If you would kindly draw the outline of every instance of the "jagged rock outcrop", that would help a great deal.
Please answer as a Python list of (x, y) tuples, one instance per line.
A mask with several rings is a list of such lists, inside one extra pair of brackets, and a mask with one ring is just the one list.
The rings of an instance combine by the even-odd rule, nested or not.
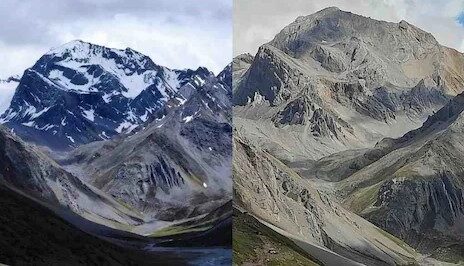
[(249, 130), (255, 137), (251, 140), (263, 144), (278, 157), (290, 161), (321, 158), (336, 151), (369, 147), (385, 137), (397, 137), (421, 125), (429, 115), (446, 104), (448, 100), (462, 91), (464, 80), (464, 55), (454, 50), (440, 45), (432, 35), (404, 21), (393, 23), (375, 20), (333, 8), (328, 8), (311, 15), (300, 17), (286, 27), (270, 42), (261, 46), (249, 67), (243, 57), (237, 57), (237, 78), (234, 85), (234, 100), (237, 125), (244, 130)]
[(242, 54), (235, 57), (233, 60), (232, 66), (233, 70), (233, 77), (234, 83), (233, 91), (235, 91), (235, 84), (239, 84), (239, 82), (243, 77), (249, 67), (252, 63), (253, 61), (253, 57), (251, 54), (247, 53), (246, 54)]
[(341, 263), (345, 265), (358, 265), (362, 263), (368, 265), (403, 265), (420, 262), (421, 258), (412, 248), (361, 218), (347, 211), (322, 190), (316, 190), (314, 182), (303, 179), (290, 169), (267, 152), (253, 146), (239, 134), (234, 134), (234, 159), (233, 163), (234, 179), (234, 202), (270, 228), (287, 237), (293, 241), (313, 258), (325, 264)]
[(92, 143), (80, 147), (62, 162), (66, 167), (114, 198), (142, 212), (154, 220), (170, 222), (204, 215), (231, 200), (232, 195), (231, 160), (232, 117), (231, 110), (231, 69), (229, 64), (218, 76), (207, 79), (203, 85), (190, 93), (189, 98), (183, 103), (169, 103), (155, 115), (155, 119), (126, 138), (116, 138), (112, 140)]
[(395, 179), (384, 182), (379, 189), (377, 199), (373, 206), (380, 208), (365, 217), (380, 227), (401, 238), (425, 252), (432, 252), (437, 248), (462, 243), (462, 222), (464, 218), (464, 196), (462, 190), (462, 185), (459, 177), (455, 176), (451, 173), (442, 173), (425, 180), (399, 180)]
[(464, 127), (463, 117), (464, 97), (461, 93), (424, 122), (423, 126), (396, 139), (384, 139), (371, 149), (348, 151), (334, 154), (321, 159), (314, 163), (306, 164), (302, 162), (293, 165), (304, 177), (315, 177), (337, 182), (332, 185), (338, 189), (334, 194), (344, 201), (345, 206), (387, 231), (402, 239), (422, 252), (439, 254), (438, 250), (461, 245), (464, 238), (462, 224), (463, 220), (464, 200), (462, 191), (464, 186), (462, 170), (464, 166), (461, 159), (464, 151), (461, 144)]
[(156, 64), (148, 57), (129, 48), (123, 50), (113, 49), (80, 41), (74, 41), (51, 50), (40, 58), (33, 66), (25, 71), (19, 83), (9, 107), (0, 118), (0, 122), (13, 129), (22, 139), (57, 150), (67, 150), (90, 142), (108, 139), (120, 133), (130, 133), (139, 125), (150, 119), (153, 113), (160, 109), (170, 100), (184, 101), (189, 96), (179, 93), (189, 88), (193, 90), (203, 84), (206, 79), (214, 75), (204, 67), (193, 70), (173, 70)]

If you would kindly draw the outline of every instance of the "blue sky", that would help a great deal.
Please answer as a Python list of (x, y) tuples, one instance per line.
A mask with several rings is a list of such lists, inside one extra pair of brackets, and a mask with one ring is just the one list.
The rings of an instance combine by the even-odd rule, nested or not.
[(456, 17), (458, 18), (456, 18), (459, 24), (464, 27), (464, 11), (463, 11)]

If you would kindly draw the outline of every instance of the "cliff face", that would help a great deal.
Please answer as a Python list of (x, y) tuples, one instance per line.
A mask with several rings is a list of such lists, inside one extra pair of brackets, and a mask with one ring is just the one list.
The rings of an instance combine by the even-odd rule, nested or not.
[(463, 101), (464, 97), (461, 93), (424, 122), (423, 126), (396, 139), (384, 139), (371, 149), (343, 152), (322, 158), (308, 167), (295, 164), (301, 174), (307, 177), (318, 177), (332, 182), (337, 189), (336, 195), (344, 201), (344, 205), (385, 230), (404, 240), (421, 251), (428, 253), (454, 246), (460, 246), (464, 236), (462, 227), (463, 215), (463, 164), (461, 159), (464, 152), (462, 135), (464, 123), (462, 112), (464, 108)]
[(217, 76), (210, 78), (200, 87), (190, 92), (186, 102), (169, 101), (166, 107), (154, 115), (156, 118), (146, 123), (143, 128), (131, 134), (110, 140), (83, 145), (62, 161), (65, 167), (114, 198), (143, 213), (151, 220), (166, 222), (180, 221), (207, 214), (232, 199), (232, 191), (231, 162), (232, 158), (231, 147), (232, 130), (231, 121), (231, 90), (230, 85), (231, 75), (230, 66)]
[[(249, 65), (242, 63), (236, 75), (240, 76), (234, 85), (234, 124), (237, 132), (249, 147), (255, 147), (262, 152), (249, 152), (249, 165), (234, 163), (237, 197), (249, 212), (268, 222), (295, 234), (313, 233), (302, 237), (330, 247), (327, 243), (340, 243), (336, 236), (330, 237), (323, 227), (338, 219), (323, 215), (334, 206), (316, 204), (315, 194), (324, 195), (347, 212), (346, 217), (355, 213), (377, 226), (403, 240), (418, 250), (448, 261), (459, 262), (463, 238), (463, 187), (464, 121), (461, 114), (464, 108), (462, 92), (464, 88), (464, 55), (454, 50), (440, 45), (432, 35), (404, 21), (393, 23), (375, 20), (333, 8), (328, 8), (308, 16), (300, 17), (286, 27), (270, 42), (262, 46)], [(313, 213), (301, 216), (313, 218), (303, 221), (299, 218), (296, 203), (306, 206)], [(298, 174), (293, 181), (288, 173), (275, 165), (290, 168)], [(241, 148), (236, 154), (245, 154), (252, 149)], [(329, 237), (318, 238), (319, 232), (326, 232)], [(245, 177), (254, 179), (254, 183), (246, 184)], [(266, 164), (258, 154), (266, 154)], [(309, 221), (308, 229), (299, 231)], [(352, 247), (354, 243), (345, 243), (345, 247)], [(306, 198), (306, 189), (312, 197)], [(246, 160), (238, 156), (240, 162)]]
[[(234, 135), (234, 200), (236, 204), (260, 220), (271, 229), (299, 243), (309, 256), (325, 264), (337, 262), (346, 265), (357, 265), (356, 262), (371, 265), (405, 264), (416, 262), (419, 258), (413, 249), (360, 217), (351, 213), (335, 202), (327, 192), (316, 188), (316, 183), (303, 179), (290, 169), (266, 152), (253, 146), (245, 138)], [(301, 244), (299, 240), (307, 244)]]
[[(433, 36), (404, 21), (393, 23), (375, 20), (333, 8), (328, 8), (312, 15), (301, 17), (286, 27), (270, 42), (261, 47), (244, 74), (244, 63), (237, 67), (234, 96), (235, 112), (240, 126), (251, 131), (271, 131), (273, 134), (260, 134), (261, 141), (278, 156), (292, 161), (308, 158), (317, 159), (337, 151), (371, 146), (384, 137), (398, 137), (410, 130), (419, 127), (426, 117), (447, 103), (450, 98), (461, 92), (464, 81), (464, 56), (458, 52), (440, 45)], [(243, 63), (242, 57), (235, 60)], [(298, 146), (292, 141), (299, 141)]]

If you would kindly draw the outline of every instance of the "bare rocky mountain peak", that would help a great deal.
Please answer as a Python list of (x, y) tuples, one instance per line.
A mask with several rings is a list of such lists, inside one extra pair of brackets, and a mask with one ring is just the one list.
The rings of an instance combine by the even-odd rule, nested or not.
[[(421, 125), (427, 116), (441, 107), (451, 98), (463, 90), (464, 78), (464, 56), (452, 49), (440, 45), (432, 35), (406, 22), (394, 23), (377, 20), (332, 8), (328, 8), (309, 16), (301, 17), (286, 27), (270, 42), (261, 46), (250, 64), (239, 55), (234, 61), (234, 100), (238, 117), (243, 112), (244, 118), (266, 120), (277, 125), (278, 130), (273, 131), (276, 137), (287, 130), (286, 121), (291, 121), (292, 132), (310, 132), (310, 136), (294, 136), (310, 146), (294, 147), (292, 143), (272, 140), (272, 136), (262, 136), (269, 145), (277, 145), (276, 150), (293, 150), (297, 153), (311, 154), (311, 147), (318, 143), (332, 151), (355, 147), (367, 147), (384, 137), (397, 137)], [(300, 111), (296, 110), (295, 99), (307, 98), (298, 104)], [(326, 141), (327, 137), (337, 139), (336, 144), (331, 140)], [(259, 125), (260, 130), (268, 126), (264, 123)], [(284, 113), (286, 118), (280, 119)]]
[[(386, 257), (370, 252), (356, 256), (340, 249), (345, 246), (354, 251), (359, 245), (351, 243), (340, 244), (339, 234), (330, 237), (330, 223), (338, 220), (336, 228), (345, 228), (338, 233), (349, 232), (352, 225), (356, 228), (363, 222), (365, 230), (374, 224), (380, 228), (377, 232), (384, 236), (389, 233), (401, 239), (394, 239), (410, 254), (400, 258), (409, 258), (407, 263), (439, 264), (417, 255), (418, 251), (446, 261), (460, 261), (463, 248), (464, 200), (462, 170), (464, 119), (463, 120), (464, 55), (456, 50), (440, 45), (432, 35), (403, 20), (397, 23), (376, 20), (334, 8), (327, 8), (314, 14), (298, 18), (276, 35), (273, 40), (261, 46), (251, 62), (247, 63), (242, 56), (235, 58), (234, 79), (234, 126), (240, 137), (234, 144), (234, 175), (237, 194), (243, 208), (262, 220), (284, 230), (279, 232), (292, 240), (297, 235), (317, 246), (326, 247), (347, 258), (357, 262), (375, 265), (405, 263), (397, 260), (398, 250), (389, 244), (384, 245)], [(306, 197), (302, 188), (312, 190), (309, 194), (328, 198), (333, 204), (319, 207), (316, 199)], [(369, 233), (362, 233), (365, 237), (362, 245), (363, 252), (371, 249), (371, 237), (384, 243), (380, 238)], [(335, 216), (327, 217), (333, 208), (348, 220), (341, 221)], [(322, 233), (326, 239), (322, 242), (317, 237)], [(319, 254), (313, 250), (305, 249), (312, 255)], [(345, 236), (341, 238), (354, 240), (354, 236)], [(365, 219), (354, 218), (354, 212)]]

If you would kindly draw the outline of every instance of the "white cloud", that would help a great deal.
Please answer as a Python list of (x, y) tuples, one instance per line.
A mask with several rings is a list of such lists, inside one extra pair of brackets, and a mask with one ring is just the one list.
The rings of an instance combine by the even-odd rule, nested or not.
[[(150, 56), (155, 63), (173, 68), (196, 68), (200, 66), (205, 66), (217, 74), (231, 61), (232, 55), (232, 31), (213, 25), (207, 25), (209, 21), (193, 21), (186, 19), (175, 24), (167, 23), (164, 17), (150, 18), (141, 18), (128, 14), (118, 14), (112, 18), (101, 22), (91, 21), (79, 21), (62, 25), (53, 25), (50, 29), (51, 34), (59, 36), (59, 43), (64, 43), (74, 39), (78, 39), (111, 47), (124, 49), (128, 47)], [(194, 28), (190, 26), (196, 24)]]
[(15, 91), (16, 87), (18, 83), (16, 82), (5, 82), (0, 80), (0, 114), (1, 114), (9, 107), (10, 103)]
[(438, 41), (442, 44), (464, 52), (464, 28), (456, 22), (456, 18), (464, 9), (464, 0), (328, 0), (324, 1), (310, 0), (290, 0), (286, 1), (272, 0), (258, 0), (254, 1), (242, 0), (235, 0), (234, 5), (234, 55), (246, 52), (255, 53), (259, 46), (269, 41), (284, 27), (301, 15), (308, 15), (329, 6), (336, 6), (343, 10), (382, 20), (397, 22), (403, 19), (433, 34)]
[(149, 56), (158, 64), (173, 68), (196, 68), (202, 65), (217, 73), (232, 60), (232, 0), (186, 0), (181, 4), (175, 1), (163, 0), (138, 0), (134, 1), (116, 0), (95, 1), (85, 0), (52, 0), (46, 1), (28, 0), (24, 1), (14, 0), (1, 0), (0, 5), (0, 59), (0, 78), (22, 73), (25, 69), (31, 66), (49, 49), (76, 39), (116, 48), (130, 47)]
[(15, 46), (7, 45), (0, 38), (0, 79), (4, 79), (10, 76), (15, 75), (22, 75), (23, 71), (27, 68), (33, 65), (33, 63), (39, 59), (41, 55), (48, 51), (48, 48), (41, 47), (32, 44), (30, 45), (28, 44)]

